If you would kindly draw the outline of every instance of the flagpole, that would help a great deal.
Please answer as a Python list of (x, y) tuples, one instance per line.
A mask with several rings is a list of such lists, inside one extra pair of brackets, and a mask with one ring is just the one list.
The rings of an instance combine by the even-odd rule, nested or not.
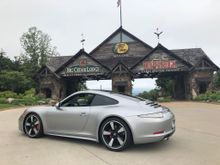
[[(122, 29), (122, 0), (118, 0), (117, 5), (118, 3), (118, 7), (120, 7), (120, 26)], [(120, 34), (120, 40), (121, 44), (123, 39), (122, 38), (122, 31)]]
[(120, 0), (120, 25), (122, 28), (122, 0)]

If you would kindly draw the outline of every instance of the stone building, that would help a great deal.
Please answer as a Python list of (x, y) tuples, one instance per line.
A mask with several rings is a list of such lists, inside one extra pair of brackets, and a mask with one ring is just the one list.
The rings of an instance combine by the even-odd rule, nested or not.
[(59, 100), (76, 91), (76, 86), (80, 81), (91, 80), (112, 80), (112, 90), (128, 94), (131, 94), (132, 88), (132, 80), (140, 78), (147, 78), (170, 77), (175, 82), (174, 91), (174, 97), (177, 99), (191, 99), (201, 93), (203, 93), (212, 86), (213, 72), (219, 69), (203, 51), (203, 50), (199, 48), (170, 50), (160, 44), (153, 48), (130, 33), (121, 27), (120, 27), (92, 51), (88, 53), (81, 49), (76, 55), (52, 57), (48, 60), (47, 64), (39, 70), (37, 77), (39, 84), (39, 92), (44, 94), (48, 97)]

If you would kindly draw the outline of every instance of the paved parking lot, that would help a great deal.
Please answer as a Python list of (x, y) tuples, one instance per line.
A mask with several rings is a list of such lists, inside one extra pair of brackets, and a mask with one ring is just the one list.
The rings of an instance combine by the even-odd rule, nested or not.
[(121, 152), (112, 152), (107, 150), (101, 145), (87, 141), (64, 138), (46, 136), (39, 139), (32, 139), (28, 138), (18, 131), (17, 125), (17, 121), (24, 108), (0, 112), (0, 164), (3, 165), (37, 165), (41, 164), (54, 165), (116, 165), (178, 165), (220, 165), (220, 105), (202, 103), (184, 102), (164, 103), (175, 113), (176, 117), (177, 130), (170, 140), (158, 143), (133, 146), (125, 151)]

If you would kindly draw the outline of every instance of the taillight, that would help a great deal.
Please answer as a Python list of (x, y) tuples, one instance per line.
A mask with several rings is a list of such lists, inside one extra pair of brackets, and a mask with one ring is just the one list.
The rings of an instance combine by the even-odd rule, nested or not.
[(156, 135), (164, 133), (164, 131), (158, 131), (160, 132), (155, 132), (152, 134)]

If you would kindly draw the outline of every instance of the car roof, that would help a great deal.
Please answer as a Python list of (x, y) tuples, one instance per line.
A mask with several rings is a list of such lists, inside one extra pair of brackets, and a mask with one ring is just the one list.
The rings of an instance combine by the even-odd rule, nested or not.
[(91, 93), (98, 94), (107, 95), (107, 96), (112, 94), (113, 92), (114, 91), (102, 90), (82, 90), (84, 91), (79, 91), (76, 93)]
[(129, 101), (133, 101), (138, 102), (142, 100), (136, 97), (124, 94), (118, 93), (108, 90), (83, 90), (85, 91), (80, 91), (76, 93), (87, 93), (98, 94), (110, 97), (115, 99), (119, 101), (119, 100), (123, 100), (127, 102), (129, 99)]

